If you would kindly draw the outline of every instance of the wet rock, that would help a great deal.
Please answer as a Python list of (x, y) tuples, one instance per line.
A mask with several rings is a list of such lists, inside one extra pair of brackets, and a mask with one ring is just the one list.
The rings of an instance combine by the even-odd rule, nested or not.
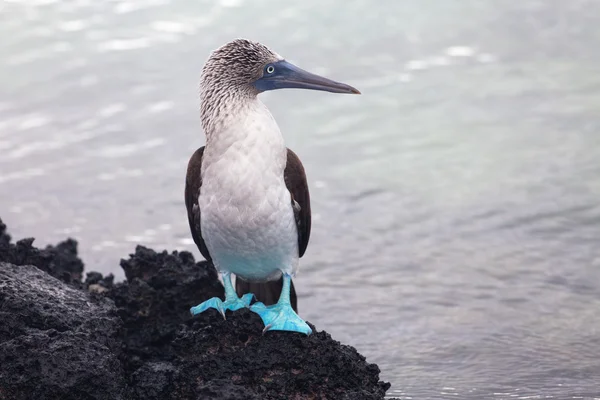
[[(128, 281), (114, 284), (112, 277), (88, 272), (85, 282), (81, 282), (82, 267), (77, 274), (76, 247), (49, 247), (43, 251), (33, 248), (30, 242), (12, 245), (0, 222), (0, 262), (0, 298), (0, 395), (0, 399), (197, 399), (382, 399), (390, 384), (379, 381), (379, 367), (367, 362), (354, 348), (341, 344), (311, 325), (315, 333), (308, 337), (294, 333), (274, 331), (262, 334), (263, 324), (259, 317), (248, 310), (228, 311), (226, 321), (214, 309), (192, 319), (189, 308), (209, 298), (223, 295), (223, 288), (212, 265), (206, 262), (196, 263), (189, 252), (157, 252), (139, 245), (127, 260), (120, 261)], [(63, 270), (69, 273), (68, 285), (44, 272), (64, 277)]]

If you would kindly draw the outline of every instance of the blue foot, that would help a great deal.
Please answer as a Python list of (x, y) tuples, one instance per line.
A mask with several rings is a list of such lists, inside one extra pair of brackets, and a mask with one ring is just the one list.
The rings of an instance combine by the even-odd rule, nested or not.
[(225, 311), (228, 310), (234, 311), (243, 308), (248, 308), (251, 301), (254, 295), (249, 293), (242, 296), (242, 298), (237, 297), (228, 299), (224, 301), (217, 297), (214, 297), (190, 309), (191, 315), (196, 315), (201, 313), (211, 308), (213, 308), (219, 311), (225, 320)]
[(191, 314), (194, 315), (200, 314), (208, 309), (213, 308), (219, 311), (225, 320), (225, 311), (228, 310), (234, 311), (243, 308), (248, 308), (250, 303), (255, 295), (249, 293), (245, 294), (240, 299), (237, 295), (232, 285), (229, 272), (223, 272), (222, 277), (224, 282), (225, 294), (225, 301), (222, 301), (219, 297), (214, 297), (190, 309)]
[(261, 302), (257, 302), (250, 307), (250, 310), (258, 314), (262, 319), (265, 326), (263, 333), (270, 330), (277, 330), (299, 332), (308, 335), (312, 334), (312, 331), (305, 321), (300, 318), (292, 308), (289, 302), (278, 302), (276, 305), (266, 306)]

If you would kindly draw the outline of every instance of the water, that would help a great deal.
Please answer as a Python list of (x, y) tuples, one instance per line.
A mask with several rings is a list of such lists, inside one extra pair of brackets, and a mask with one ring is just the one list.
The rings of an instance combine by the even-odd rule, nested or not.
[(0, 2), (0, 213), (15, 237), (36, 236), (38, 246), (72, 236), (80, 240), (81, 254), (88, 268), (122, 275), (117, 262), (140, 243), (159, 249), (187, 249), (199, 256), (189, 234), (183, 201), (183, 183), (187, 159), (205, 141), (199, 126), (197, 87), (200, 69), (209, 51), (237, 36), (260, 40), (303, 67), (358, 87), (363, 96), (346, 96), (296, 91), (273, 93), (262, 96), (279, 122), (288, 144), (300, 155), (307, 170), (312, 194), (314, 220), (311, 241), (297, 281), (302, 315), (343, 342), (351, 344), (382, 368), (382, 378), (393, 382), (390, 395), (419, 399), (600, 398), (600, 73), (600, 1), (536, 1), (428, 0), (332, 2), (316, 1), (292, 2), (234, 0), (208, 1), (151, 0), (129, 1), (92, 1), (15, 0)]

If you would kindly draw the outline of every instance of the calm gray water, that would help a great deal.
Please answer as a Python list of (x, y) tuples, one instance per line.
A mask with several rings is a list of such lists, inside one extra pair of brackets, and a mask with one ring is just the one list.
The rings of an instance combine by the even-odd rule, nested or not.
[(346, 1), (152, 0), (112, 1), (0, 0), (0, 213), (15, 237), (36, 236), (39, 244), (54, 243), (71, 235), (80, 240), (81, 254), (88, 268), (122, 275), (117, 262), (140, 243), (159, 249), (187, 249), (200, 256), (190, 237), (182, 198), (185, 169), (190, 154), (204, 142), (197, 110), (197, 80), (208, 51), (238, 36), (260, 40), (302, 67), (354, 85), (364, 93), (360, 97), (296, 91), (272, 93), (262, 96), (278, 121), (289, 146), (299, 154), (305, 164), (312, 193), (314, 219), (311, 243), (297, 280), (303, 316), (341, 341), (351, 344), (382, 368), (382, 378), (394, 383), (389, 395), (418, 399), (600, 398), (600, 2), (591, 0), (446, 0)]

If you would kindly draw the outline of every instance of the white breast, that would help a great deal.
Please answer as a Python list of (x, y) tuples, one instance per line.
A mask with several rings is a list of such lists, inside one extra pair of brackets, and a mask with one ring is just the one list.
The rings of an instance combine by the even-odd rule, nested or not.
[(203, 183), (199, 200), (202, 234), (215, 265), (220, 270), (227, 270), (250, 280), (265, 280), (278, 278), (282, 271), (294, 274), (298, 265), (298, 252), (297, 235), (290, 194), (285, 185), (284, 178), (287, 151), (280, 130), (266, 107), (258, 99), (235, 111), (235, 117), (223, 124), (223, 129), (218, 132), (212, 132), (203, 156), (202, 173)]

